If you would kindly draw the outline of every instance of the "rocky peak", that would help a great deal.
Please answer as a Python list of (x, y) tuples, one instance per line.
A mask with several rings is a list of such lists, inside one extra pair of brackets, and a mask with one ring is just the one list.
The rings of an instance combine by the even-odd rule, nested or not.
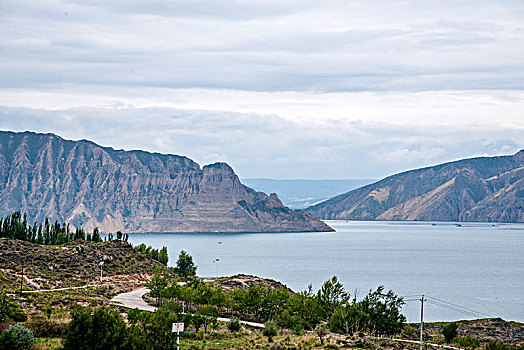
[(89, 230), (99, 227), (102, 232), (114, 232), (118, 230), (129, 232), (198, 232), (323, 231), (332, 229), (311, 215), (284, 207), (276, 195), (268, 196), (242, 185), (232, 168), (227, 163), (215, 163), (202, 167), (187, 157), (139, 151), (126, 151), (100, 146), (89, 141), (69, 141), (52, 134), (0, 132), (0, 217), (19, 210), (28, 213), (30, 220), (44, 221), (47, 216), (52, 221), (67, 221), (73, 226), (81, 226)]

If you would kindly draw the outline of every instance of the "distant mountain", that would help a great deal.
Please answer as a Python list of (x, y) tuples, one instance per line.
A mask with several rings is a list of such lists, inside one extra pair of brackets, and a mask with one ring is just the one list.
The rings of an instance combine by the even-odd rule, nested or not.
[(267, 193), (276, 193), (285, 205), (295, 209), (302, 209), (318, 203), (337, 195), (360, 187), (376, 181), (376, 179), (338, 180), (308, 180), (298, 179), (280, 180), (261, 178), (243, 178), (242, 182), (246, 185), (259, 191)]
[(66, 221), (75, 226), (81, 226), (89, 230), (99, 227), (102, 232), (114, 232), (118, 230), (131, 233), (136, 232), (255, 232), (330, 231), (330, 227), (304, 211), (295, 211), (284, 206), (276, 194), (267, 195), (242, 185), (230, 166), (224, 163), (216, 163), (202, 167), (187, 157), (137, 151), (116, 150), (87, 141), (69, 141), (52, 134), (0, 132), (0, 217), (19, 210), (26, 212), (31, 220), (43, 221), (48, 216), (51, 220)]
[(524, 149), (512, 156), (481, 157), (462, 160), (410, 171), (391, 176), (377, 182), (335, 197), (306, 209), (310, 213), (322, 219), (383, 220), (460, 221), (499, 222), (524, 222)]

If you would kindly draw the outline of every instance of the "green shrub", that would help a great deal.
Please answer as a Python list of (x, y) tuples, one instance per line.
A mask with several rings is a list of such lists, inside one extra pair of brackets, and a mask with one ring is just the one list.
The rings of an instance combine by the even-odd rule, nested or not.
[(227, 326), (230, 331), (233, 332), (237, 332), (241, 329), (241, 325), (238, 317), (232, 317)]
[(112, 349), (122, 349), (127, 339), (128, 332), (126, 324), (118, 312), (104, 307), (98, 307), (92, 313), (90, 309), (84, 308), (75, 309), (72, 314), (72, 320), (69, 325), (63, 342), (65, 350)]
[(0, 348), (5, 349), (16, 350), (20, 350), (31, 349), (35, 341), (33, 332), (18, 322), (17, 324), (11, 326), (4, 332), (0, 336)]
[(296, 323), (292, 328), (293, 332), (297, 335), (301, 335), (303, 333), (304, 329), (303, 325), (300, 323)]
[(50, 320), (46, 318), (42, 317), (36, 317), (30, 319), (26, 324), (27, 327), (33, 331), (36, 337), (62, 337), (66, 333), (67, 329), (67, 324), (54, 320)]
[(450, 344), (452, 340), (458, 335), (457, 331), (458, 327), (457, 323), (453, 322), (452, 322), (445, 326), (444, 326), (441, 332), (445, 339), (446, 343)]
[(465, 336), (467, 337), (459, 337), (457, 338), (458, 344), (467, 349), (475, 349), (479, 347), (480, 347), (480, 341), (476, 338), (469, 336)]
[(278, 331), (278, 326), (276, 322), (274, 321), (268, 321), (264, 324), (263, 335), (268, 337), (268, 342), (272, 342), (273, 341), (273, 337), (277, 335)]
[(5, 291), (1, 291), (0, 294), (0, 323), (6, 320), (10, 319), (16, 322), (23, 322), (27, 320), (27, 317), (18, 304), (14, 303), (11, 298), (7, 295)]
[(498, 340), (489, 340), (485, 347), (486, 350), (509, 350), (509, 347), (505, 344), (502, 342)]

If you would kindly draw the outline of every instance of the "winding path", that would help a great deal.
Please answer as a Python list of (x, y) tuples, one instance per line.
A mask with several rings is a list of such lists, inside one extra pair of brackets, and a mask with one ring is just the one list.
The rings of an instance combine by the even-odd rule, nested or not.
[(134, 290), (130, 292), (122, 293), (117, 295), (110, 300), (112, 303), (132, 309), (137, 308), (141, 310), (150, 311), (155, 311), (156, 307), (150, 305), (145, 302), (142, 297), (145, 294), (150, 290), (144, 287), (143, 287)]
[[(110, 300), (113, 303), (117, 305), (129, 308), (137, 308), (141, 310), (150, 311), (155, 311), (156, 307), (150, 305), (145, 302), (142, 298), (143, 295), (150, 291), (148, 288), (143, 287), (134, 290), (130, 292), (122, 293), (117, 295)], [(240, 324), (245, 324), (254, 327), (263, 328), (265, 324), (259, 323), (240, 320)], [(217, 320), (223, 322), (229, 322), (231, 318), (218, 317)]]

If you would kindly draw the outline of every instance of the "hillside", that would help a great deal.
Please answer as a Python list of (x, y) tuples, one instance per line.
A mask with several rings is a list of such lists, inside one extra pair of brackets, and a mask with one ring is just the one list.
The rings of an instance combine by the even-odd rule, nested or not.
[(322, 219), (379, 220), (461, 221), (496, 222), (524, 222), (524, 149), (515, 155), (505, 156), (472, 158), (405, 172), (391, 176), (377, 182), (346, 193), (306, 209), (310, 213)]
[(68, 287), (99, 281), (100, 271), (98, 262), (104, 260), (103, 271), (105, 277), (116, 275), (131, 275), (150, 274), (154, 273), (156, 268), (163, 268), (160, 263), (134, 250), (129, 243), (119, 240), (96, 243), (80, 240), (57, 246), (44, 246), (24, 241), (0, 238), (0, 286), (4, 289), (18, 289), (23, 266), (24, 290), (32, 290), (53, 288)]
[(284, 206), (275, 194), (269, 196), (242, 185), (230, 166), (224, 163), (216, 163), (202, 167), (187, 157), (137, 151), (116, 150), (87, 141), (69, 141), (52, 134), (0, 132), (0, 217), (16, 211), (27, 212), (30, 220), (42, 222), (47, 216), (52, 221), (65, 221), (76, 227), (81, 226), (88, 230), (99, 227), (102, 232), (115, 232), (119, 230), (130, 233), (143, 232), (256, 232), (327, 231), (332, 230), (328, 226), (304, 211), (294, 211)]

